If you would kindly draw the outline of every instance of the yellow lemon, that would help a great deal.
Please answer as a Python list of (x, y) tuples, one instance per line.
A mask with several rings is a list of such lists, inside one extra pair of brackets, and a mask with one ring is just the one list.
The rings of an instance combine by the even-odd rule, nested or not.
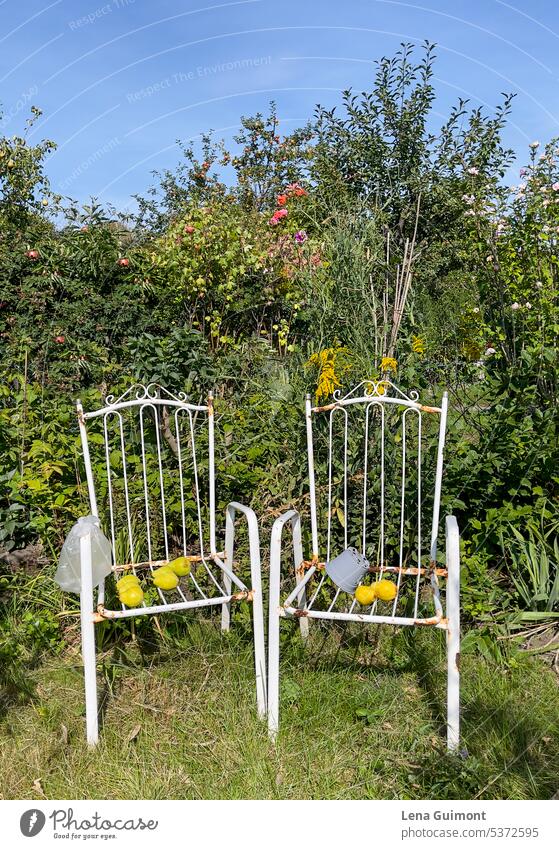
[(385, 602), (391, 601), (397, 596), (397, 586), (390, 580), (383, 579), (373, 584), (376, 596), (381, 600)]
[(376, 596), (375, 592), (374, 585), (361, 585), (356, 588), (355, 594), (355, 598), (361, 606), (367, 606), (371, 605), (374, 601)]
[(153, 572), (153, 581), (156, 586), (163, 590), (172, 590), (178, 585), (179, 579), (172, 569), (168, 566), (163, 566)]
[(139, 586), (139, 580), (137, 576), (133, 574), (127, 574), (117, 581), (116, 586), (118, 593), (131, 586)]
[(144, 593), (139, 585), (131, 585), (119, 593), (120, 600), (126, 607), (137, 607), (143, 601)]
[(175, 559), (168, 564), (170, 569), (178, 576), (181, 577), (190, 574), (191, 570), (191, 562), (189, 558), (184, 556)]

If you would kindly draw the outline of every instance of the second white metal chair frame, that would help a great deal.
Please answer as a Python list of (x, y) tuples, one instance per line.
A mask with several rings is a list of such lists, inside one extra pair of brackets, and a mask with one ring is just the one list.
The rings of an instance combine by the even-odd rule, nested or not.
[[(447, 653), (447, 747), (454, 751), (459, 745), (460, 560), (458, 526), (454, 516), (446, 516), (446, 569), (436, 567), (438, 530), (448, 396), (445, 391), (440, 409), (420, 405), (416, 392), (407, 396), (387, 381), (377, 384), (362, 384), (343, 398), (335, 397), (335, 402), (324, 407), (312, 407), (310, 395), (306, 400), (307, 449), (308, 455), (310, 508), (313, 551), (311, 561), (304, 562), (300, 514), (295, 510), (287, 511), (275, 521), (271, 533), (268, 650), (268, 724), (270, 737), (274, 740), (279, 730), (280, 624), (282, 618), (298, 618), (303, 638), (308, 635), (309, 619), (315, 619), (401, 626), (430, 626), (445, 631)], [(380, 576), (397, 574), (397, 595), (390, 615), (378, 615), (374, 604), (370, 613), (354, 613), (355, 601), (347, 611), (319, 610), (311, 609), (314, 596), (307, 603), (306, 590), (310, 579), (324, 564), (319, 563), (319, 554), (312, 417), (316, 413), (340, 410), (354, 404), (366, 405), (367, 429), (369, 412), (372, 407), (380, 408), (382, 427), (381, 470), (381, 539), (384, 532), (384, 411), (385, 405), (397, 405), (403, 409), (403, 465), (406, 460), (405, 422), (407, 412), (412, 411), (417, 415), (419, 432), (418, 452), (421, 453), (421, 413), (440, 414), (434, 497), (428, 569), (421, 568), (421, 534), (419, 529), (417, 568), (403, 568), (401, 551), (399, 567), (387, 567), (384, 563), (384, 539), (381, 546)], [(281, 604), (282, 533), (287, 524), (291, 529), (296, 585), (285, 601)], [(414, 616), (395, 616), (400, 589), (400, 583), (404, 575), (416, 575)], [(422, 575), (429, 576), (436, 616), (421, 619), (418, 615), (419, 582)], [(332, 504), (332, 422), (331, 418), (329, 450), (328, 559), (330, 554), (330, 519)], [(363, 554), (365, 554), (365, 534), (367, 491), (368, 433), (366, 429), (363, 517)], [(347, 521), (347, 411), (345, 422), (344, 512)], [(443, 612), (439, 594), (439, 574), (446, 575), (446, 617)], [(421, 464), (419, 460), (418, 491), (418, 509), (421, 514)], [(404, 497), (402, 493), (401, 542), (403, 538), (404, 510)], [(364, 385), (366, 389), (358, 396), (357, 391)], [(403, 490), (405, 486), (405, 475), (402, 471)], [(394, 391), (393, 395), (388, 394), (389, 385)]]

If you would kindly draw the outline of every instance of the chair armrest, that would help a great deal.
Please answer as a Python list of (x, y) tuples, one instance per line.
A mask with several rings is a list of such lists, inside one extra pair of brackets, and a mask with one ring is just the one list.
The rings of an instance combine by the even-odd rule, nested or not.
[(261, 565), (259, 531), (257, 518), (253, 509), (238, 502), (233, 501), (228, 504), (226, 508), (225, 553), (225, 571), (230, 570), (231, 576), (233, 572), (233, 555), (236, 513), (241, 513), (247, 519), (249, 538), (249, 552), (251, 569), (252, 591), (261, 594)]
[(446, 538), (446, 551), (447, 569), (449, 566), (449, 558), (454, 561), (457, 555), (459, 565), (459, 543), (460, 537), (458, 525), (456, 518), (452, 515), (447, 515), (445, 520)]
[(237, 512), (241, 513), (246, 517), (250, 534), (255, 534), (257, 539), (259, 539), (258, 524), (256, 515), (253, 509), (239, 502), (233, 501), (226, 506), (226, 524), (228, 520), (234, 522), (236, 517)]
[(460, 536), (457, 522), (455, 516), (449, 515), (446, 518), (446, 562), (447, 574), (446, 589), (446, 613), (449, 620), (453, 622), (455, 627), (459, 629), (460, 617)]
[(279, 588), (281, 576), (281, 567), (282, 537), (284, 528), (286, 524), (291, 523), (294, 558), (296, 574), (301, 565), (303, 557), (302, 552), (301, 521), (299, 511), (292, 509), (287, 511), (277, 518), (272, 528), (270, 547), (270, 589), (271, 597), (270, 604), (272, 604), (272, 594), (279, 605)]

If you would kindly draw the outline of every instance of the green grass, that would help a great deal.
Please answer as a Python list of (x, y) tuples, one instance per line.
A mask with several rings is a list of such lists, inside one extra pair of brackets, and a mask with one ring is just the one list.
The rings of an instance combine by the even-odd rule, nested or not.
[(513, 668), (500, 667), (473, 654), (462, 658), (463, 745), (469, 756), (447, 756), (444, 744), (444, 706), (445, 692), (443, 634), (431, 630), (395, 631), (385, 628), (370, 631), (314, 627), (308, 647), (303, 647), (293, 622), (283, 628), (281, 729), (276, 749), (269, 743), (264, 725), (256, 719), (252, 655), (242, 624), (227, 635), (221, 635), (215, 621), (186, 621), (177, 617), (163, 636), (146, 631), (135, 641), (121, 639), (100, 657), (99, 684), (104, 696), (104, 724), (98, 749), (90, 752), (84, 744), (82, 672), (77, 644), (24, 674), (33, 696), (12, 697), (0, 720), (1, 793), (3, 798), (159, 798), (163, 799), (210, 798), (549, 798), (556, 792), (559, 761), (559, 689), (553, 672), (536, 659), (520, 656)]

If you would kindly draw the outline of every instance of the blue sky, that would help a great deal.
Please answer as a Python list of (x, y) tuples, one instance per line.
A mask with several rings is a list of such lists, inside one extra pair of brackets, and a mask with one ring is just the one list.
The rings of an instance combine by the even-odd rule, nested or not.
[(505, 140), (525, 159), (528, 142), (559, 136), (559, 4), (546, 0), (468, 0), (423, 0), (419, 3), (390, 0), (249, 0), (234, 2), (211, 0), (24, 0), (0, 0), (0, 99), (4, 113), (0, 128), (5, 135), (20, 133), (33, 103), (44, 111), (31, 140), (48, 137), (60, 145), (48, 163), (48, 173), (54, 189), (85, 202), (92, 194), (125, 210), (133, 193), (143, 192), (152, 181), (150, 171), (172, 166), (179, 158), (176, 139), (190, 140), (211, 129), (229, 141), (238, 128), (239, 116), (265, 110), (270, 99), (277, 101), (282, 130), (287, 131), (309, 118), (317, 102), (330, 106), (340, 102), (341, 91), (352, 86), (357, 92), (370, 86), (375, 58), (393, 54), (402, 40), (437, 43), (436, 112), (443, 118), (459, 96), (469, 97), (473, 105), (495, 106), (504, 90), (518, 92)]

